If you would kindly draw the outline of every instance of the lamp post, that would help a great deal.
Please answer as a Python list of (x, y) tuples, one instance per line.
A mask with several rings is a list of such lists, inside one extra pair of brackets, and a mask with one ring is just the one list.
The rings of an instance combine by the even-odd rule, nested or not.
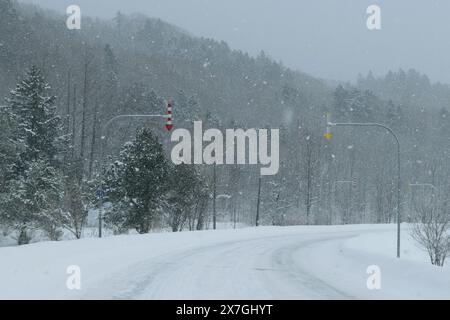
[[(101, 127), (101, 133), (100, 138), (101, 136), (100, 147), (100, 162), (103, 161), (104, 155), (104, 145), (106, 144), (107, 138), (103, 133), (105, 132), (112, 123), (120, 119), (127, 118), (163, 118), (167, 120), (166, 127), (167, 130), (170, 131), (173, 129), (173, 116), (172, 112), (173, 104), (172, 100), (169, 100), (167, 107), (168, 111), (166, 115), (155, 115), (135, 114), (119, 115), (114, 117), (107, 121), (103, 127)], [(104, 190), (98, 190), (97, 194), (100, 200), (100, 205), (98, 218), (99, 222), (99, 238), (103, 237), (102, 236), (102, 216), (103, 202), (105, 194)], [(100, 170), (100, 180), (102, 183), (103, 177), (103, 170)]]
[(394, 138), (396, 142), (397, 146), (397, 165), (398, 169), (397, 180), (397, 258), (400, 258), (400, 236), (401, 214), (401, 200), (400, 196), (401, 190), (401, 162), (400, 151), (401, 149), (399, 140), (397, 136), (394, 131), (390, 128), (384, 125), (376, 123), (334, 123), (330, 121), (330, 115), (327, 115), (327, 131), (325, 135), (325, 139), (331, 140), (332, 138), (330, 127), (377, 127), (382, 128), (388, 131)]
[(213, 230), (216, 230), (217, 224), (217, 214), (216, 209), (217, 191), (217, 185), (216, 166), (216, 161), (213, 166)]

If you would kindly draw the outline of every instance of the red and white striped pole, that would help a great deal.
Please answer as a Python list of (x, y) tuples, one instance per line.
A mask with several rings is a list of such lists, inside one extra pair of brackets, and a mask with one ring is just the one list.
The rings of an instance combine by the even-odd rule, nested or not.
[(173, 106), (174, 104), (172, 99), (171, 98), (168, 102), (167, 107), (167, 112), (166, 119), (167, 117), (166, 124), (166, 129), (169, 131), (171, 131), (173, 128), (174, 127), (173, 122)]

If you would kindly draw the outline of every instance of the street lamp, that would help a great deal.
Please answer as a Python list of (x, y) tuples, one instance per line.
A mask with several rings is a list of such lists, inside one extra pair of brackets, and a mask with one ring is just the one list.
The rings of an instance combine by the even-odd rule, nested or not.
[(327, 131), (324, 137), (328, 140), (331, 140), (333, 136), (332, 137), (331, 131), (331, 127), (377, 127), (382, 128), (388, 131), (395, 139), (397, 146), (397, 164), (398, 168), (397, 183), (397, 258), (400, 258), (400, 235), (401, 213), (401, 200), (400, 196), (401, 190), (401, 160), (400, 156), (401, 152), (400, 143), (398, 138), (394, 131), (390, 128), (384, 125), (376, 123), (334, 123), (330, 121), (330, 116), (331, 115), (327, 114)]

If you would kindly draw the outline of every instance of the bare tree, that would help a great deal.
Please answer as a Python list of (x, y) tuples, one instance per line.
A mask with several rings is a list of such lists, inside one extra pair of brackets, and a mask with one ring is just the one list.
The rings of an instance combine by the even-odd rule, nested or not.
[(88, 82), (88, 69), (89, 63), (86, 59), (84, 66), (84, 86), (83, 95), (82, 116), (81, 128), (80, 157), (81, 159), (84, 163), (85, 157), (85, 149), (86, 127), (86, 114), (87, 110)]
[(97, 98), (94, 107), (94, 111), (92, 129), (91, 148), (89, 158), (89, 169), (88, 171), (89, 175), (89, 179), (92, 179), (93, 172), (93, 168), (95, 157), (95, 153), (97, 142), (96, 138), (97, 138), (98, 115), (98, 101)]
[(304, 203), (306, 214), (306, 224), (311, 224), (311, 213), (313, 204), (317, 201), (317, 179), (318, 169), (320, 165), (320, 143), (312, 131), (306, 129), (301, 133), (304, 137), (302, 142), (303, 154), (300, 156), (301, 166), (303, 170), (303, 174), (301, 179), (304, 195)]
[(63, 205), (58, 215), (59, 225), (73, 234), (77, 240), (82, 237), (83, 230), (86, 225), (88, 216), (88, 210), (92, 207), (95, 200), (94, 197), (94, 185), (80, 178), (82, 174), (82, 163), (81, 159), (72, 159), (71, 162), (66, 169), (66, 179)]
[(450, 255), (450, 213), (445, 203), (437, 199), (427, 202), (422, 202), (416, 205), (417, 221), (413, 226), (412, 231), (412, 237), (428, 252), (432, 265), (443, 266), (446, 258)]

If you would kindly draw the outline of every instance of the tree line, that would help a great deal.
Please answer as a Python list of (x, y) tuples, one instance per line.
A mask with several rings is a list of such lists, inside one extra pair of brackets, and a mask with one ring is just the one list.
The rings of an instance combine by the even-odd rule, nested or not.
[(137, 131), (134, 139), (123, 146), (118, 157), (107, 166), (101, 168), (105, 173), (91, 176), (83, 175), (83, 161), (78, 154), (73, 153), (73, 140), (62, 118), (57, 114), (56, 97), (50, 94), (51, 88), (38, 68), (33, 66), (6, 99), (6, 105), (0, 109), (0, 118), (2, 125), (2, 138), (0, 145), (2, 183), (0, 192), (1, 196), (0, 222), (16, 232), (18, 244), (27, 244), (31, 239), (30, 231), (43, 230), (50, 240), (59, 240), (64, 230), (69, 230), (78, 240), (83, 234), (83, 229), (86, 225), (89, 211), (97, 206), (96, 191), (102, 188), (106, 193), (106, 200), (110, 205), (105, 218), (106, 223), (117, 232), (125, 232), (134, 228), (138, 233), (148, 233), (156, 223), (170, 226), (173, 231), (180, 231), (186, 227), (192, 230), (204, 229), (206, 208), (209, 198), (205, 180), (194, 166), (181, 165), (176, 167), (169, 161), (161, 143), (148, 127)]
[[(208, 227), (211, 220), (252, 225), (258, 223), (269, 225), (364, 223), (389, 223), (395, 220), (396, 159), (394, 142), (388, 133), (375, 129), (333, 129), (333, 141), (323, 139), (326, 124), (325, 113), (331, 113), (333, 122), (378, 122), (391, 127), (399, 136), (401, 145), (402, 199), (403, 221), (416, 220), (416, 202), (429, 197), (433, 187), (416, 187), (429, 184), (438, 190), (443, 203), (450, 192), (449, 164), (450, 138), (449, 85), (432, 83), (429, 79), (415, 71), (397, 71), (376, 79), (371, 73), (354, 84), (344, 83), (336, 85), (287, 68), (263, 52), (256, 56), (230, 49), (226, 43), (192, 36), (172, 25), (140, 15), (118, 15), (108, 22), (85, 17), (82, 31), (68, 31), (63, 25), (65, 17), (36, 7), (19, 5), (9, 0), (0, 0), (0, 94), (12, 98), (8, 92), (32, 62), (53, 86), (43, 97), (56, 97), (48, 104), (56, 107), (50, 112), (60, 117), (54, 149), (32, 153), (14, 170), (21, 172), (22, 185), (38, 177), (37, 159), (56, 172), (54, 182), (62, 183), (62, 193), (45, 198), (63, 202), (76, 216), (66, 215), (65, 221), (71, 221), (76, 236), (80, 236), (80, 226), (86, 224), (86, 211), (96, 206), (95, 191), (106, 182), (115, 171), (119, 177), (132, 176), (131, 168), (121, 158), (131, 161), (124, 153), (134, 150), (127, 142), (140, 143), (141, 128), (152, 128), (152, 136), (168, 150), (167, 136), (161, 133), (162, 123), (142, 120), (122, 120), (101, 134), (102, 124), (119, 114), (160, 114), (164, 109), (164, 99), (171, 97), (175, 99), (175, 126), (189, 129), (193, 120), (202, 120), (207, 128), (280, 128), (280, 173), (260, 180), (257, 168), (234, 166), (197, 167), (188, 180), (197, 175), (202, 182), (198, 185), (208, 196), (192, 200), (194, 209), (182, 218), (172, 219), (160, 210), (169, 203), (170, 192), (166, 193), (157, 207), (151, 198), (131, 206), (134, 197), (112, 189), (105, 202), (121, 199), (134, 214), (145, 206), (152, 208), (151, 218), (137, 228), (145, 229), (174, 225), (173, 229)], [(6, 112), (13, 102), (6, 102), (0, 133), (2, 140), (0, 159), (4, 173), (27, 146), (23, 137), (14, 143), (4, 143), (19, 130), (12, 122), (19, 116)], [(118, 207), (111, 206), (111, 215), (105, 220), (125, 222), (126, 228), (134, 224), (120, 216)], [(5, 184), (16, 173), (13, 169), (0, 177), (2, 190), (11, 190)], [(56, 214), (43, 206), (26, 202), (27, 206), (41, 209), (48, 215)], [(99, 151), (101, 143), (105, 143), (104, 159)], [(178, 190), (189, 198), (189, 190)], [(21, 135), (26, 137), (33, 131), (23, 131)], [(57, 171), (64, 171), (61, 179)]]

